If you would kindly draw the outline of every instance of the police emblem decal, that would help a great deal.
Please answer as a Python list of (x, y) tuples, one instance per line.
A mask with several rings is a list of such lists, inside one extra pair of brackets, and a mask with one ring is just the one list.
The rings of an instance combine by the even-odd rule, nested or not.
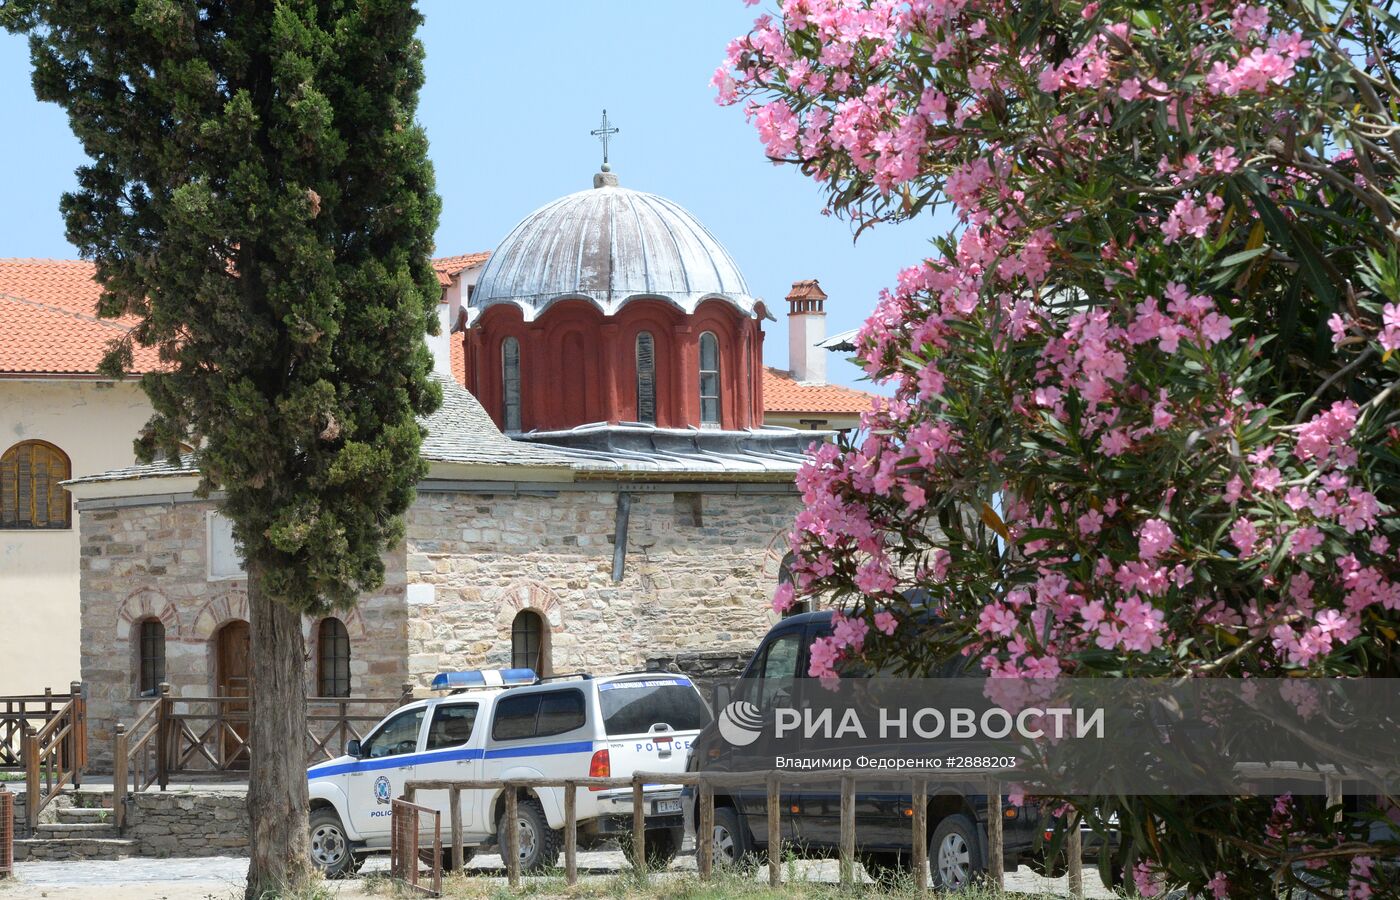
[(391, 788), (389, 779), (385, 776), (379, 776), (376, 780), (374, 786), (374, 793), (377, 803), (382, 804), (389, 804), (391, 801)]

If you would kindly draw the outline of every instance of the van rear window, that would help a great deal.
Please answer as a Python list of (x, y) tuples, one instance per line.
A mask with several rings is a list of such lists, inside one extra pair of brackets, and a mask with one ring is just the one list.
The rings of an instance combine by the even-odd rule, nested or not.
[(610, 683), (600, 686), (600, 699), (605, 731), (610, 736), (648, 733), (654, 724), (664, 723), (675, 731), (689, 731), (701, 729), (712, 720), (709, 711), (690, 682), (683, 679), (650, 679)]

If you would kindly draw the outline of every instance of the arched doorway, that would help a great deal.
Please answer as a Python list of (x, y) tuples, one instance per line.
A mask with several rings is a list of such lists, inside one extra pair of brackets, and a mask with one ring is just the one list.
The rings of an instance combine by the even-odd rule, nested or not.
[(222, 762), (227, 766), (246, 767), (248, 763), (246, 744), (249, 732), (251, 677), (250, 628), (248, 621), (233, 620), (221, 627), (215, 634), (215, 695), (235, 699), (222, 705), (226, 720), (226, 728), (220, 740)]

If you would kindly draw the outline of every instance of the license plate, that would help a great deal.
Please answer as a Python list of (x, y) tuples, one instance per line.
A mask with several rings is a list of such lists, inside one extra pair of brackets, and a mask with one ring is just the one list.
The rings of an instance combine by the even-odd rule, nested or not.
[(659, 800), (655, 802), (655, 814), (661, 814), (678, 813), (682, 812), (682, 805), (680, 799), (672, 799), (670, 800)]

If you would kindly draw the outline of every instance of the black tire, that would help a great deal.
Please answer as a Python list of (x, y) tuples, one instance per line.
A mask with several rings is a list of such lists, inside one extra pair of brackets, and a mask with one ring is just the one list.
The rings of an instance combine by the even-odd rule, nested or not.
[[(684, 828), (664, 828), (660, 829), (648, 829), (645, 833), (645, 855), (648, 869), (660, 871), (666, 869), (679, 853), (684, 837)], [(623, 852), (629, 864), (635, 866), (632, 841), (630, 834), (621, 839)]]
[(324, 807), (310, 812), (309, 821), (311, 862), (328, 879), (337, 879), (352, 876), (362, 862), (355, 856), (341, 820), (333, 809)]
[[(450, 872), (455, 870), (452, 851), (450, 845), (444, 845), (442, 849), (442, 872)], [(420, 848), (420, 859), (424, 864), (432, 866), (434, 854), (431, 848), (425, 850)], [(464, 865), (469, 864), (474, 857), (477, 849), (473, 847), (463, 847), (463, 859)]]
[(1067, 856), (1062, 852), (1055, 855), (1053, 859), (1048, 859), (1043, 851), (1031, 856), (1027, 861), (1028, 867), (1037, 875), (1048, 878), (1058, 878), (1064, 876), (1068, 870)]
[(980, 881), (984, 870), (983, 858), (978, 830), (970, 818), (961, 814), (954, 814), (946, 817), (939, 822), (933, 833), (929, 846), (930, 866), (932, 883), (935, 888), (949, 892), (963, 890)]
[[(519, 845), (521, 870), (525, 872), (538, 872), (556, 867), (562, 844), (562, 833), (549, 828), (542, 806), (537, 799), (522, 800), (517, 807), (521, 841)], [(504, 861), (506, 851), (506, 816), (503, 810), (497, 824), (498, 846)]]
[(899, 851), (870, 851), (860, 854), (859, 859), (871, 879), (884, 886), (895, 886), (904, 879), (913, 877), (913, 862), (911, 853)]
[(713, 862), (716, 868), (724, 868), (746, 874), (756, 871), (758, 862), (754, 849), (754, 843), (746, 825), (733, 807), (716, 807), (714, 814)]
[(1099, 873), (1101, 883), (1108, 889), (1130, 897), (1139, 896), (1132, 873), (1137, 861), (1137, 853), (1130, 847), (1120, 847), (1106, 862), (1100, 862)]

